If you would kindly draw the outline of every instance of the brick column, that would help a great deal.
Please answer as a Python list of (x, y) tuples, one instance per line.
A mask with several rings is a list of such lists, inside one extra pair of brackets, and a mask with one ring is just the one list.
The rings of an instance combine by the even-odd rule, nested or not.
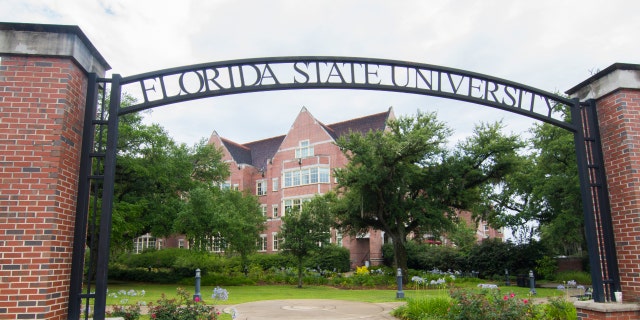
[(71, 266), (78, 174), (88, 72), (95, 72), (102, 76), (109, 66), (77, 27), (42, 25), (0, 23), (0, 319), (66, 319)]
[[(599, 122), (605, 169), (608, 184), (615, 243), (618, 261), (623, 302), (640, 302), (640, 231), (640, 65), (624, 64), (614, 64), (566, 93), (582, 100), (595, 99)], [(631, 312), (640, 317), (639, 308), (634, 308)], [(602, 307), (591, 310), (596, 313)]]

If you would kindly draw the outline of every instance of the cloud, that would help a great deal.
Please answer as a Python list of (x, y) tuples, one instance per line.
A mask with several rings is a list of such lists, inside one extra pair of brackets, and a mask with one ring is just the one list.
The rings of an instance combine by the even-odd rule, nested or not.
[[(0, 3), (0, 21), (79, 25), (113, 68), (112, 72), (127, 76), (161, 69), (206, 62), (258, 57), (311, 55), (352, 56), (393, 59), (440, 65), (482, 73), (526, 84), (552, 92), (562, 92), (588, 78), (591, 70), (602, 69), (616, 62), (637, 63), (640, 47), (635, 32), (640, 29), (640, 20), (635, 16), (640, 10), (640, 1), (609, 0), (606, 4), (595, 0), (577, 1), (515, 1), (505, 0), (483, 1), (464, 0), (452, 1), (340, 1), (336, 0), (312, 1), (276, 0), (268, 1), (68, 0), (5, 0)], [(298, 90), (282, 92), (255, 93), (199, 100), (155, 109), (147, 119), (165, 127), (176, 140), (192, 144), (214, 132), (239, 142), (251, 141), (285, 133), (303, 105), (322, 122), (331, 123), (383, 111), (393, 106), (397, 114), (413, 114), (418, 109), (438, 112), (440, 118), (456, 130), (456, 138), (463, 138), (471, 132), (475, 123), (503, 120), (509, 131), (522, 132), (531, 126), (532, 120), (499, 110), (437, 98), (384, 92), (324, 90)]]

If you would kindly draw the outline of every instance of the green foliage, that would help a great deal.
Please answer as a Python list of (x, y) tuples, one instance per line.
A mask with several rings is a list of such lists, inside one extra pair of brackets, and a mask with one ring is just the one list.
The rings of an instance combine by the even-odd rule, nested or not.
[(218, 313), (214, 306), (207, 305), (202, 301), (194, 301), (184, 289), (178, 287), (178, 298), (172, 299), (167, 299), (164, 295), (155, 305), (151, 304), (149, 306), (149, 313), (151, 318), (157, 320), (211, 320), (218, 319)]
[(392, 312), (392, 316), (405, 320), (446, 320), (452, 299), (448, 297), (424, 297), (422, 298), (413, 298), (407, 299), (407, 304), (397, 308)]
[(448, 319), (463, 320), (501, 320), (505, 319), (516, 320), (534, 319), (536, 312), (534, 305), (527, 299), (519, 299), (512, 293), (503, 294), (498, 290), (484, 290), (479, 293), (457, 290), (450, 293), (454, 301), (451, 305), (448, 315)]
[[(521, 169), (515, 171), (507, 177), (500, 193), (493, 200), (498, 215), (491, 220), (496, 224), (508, 226), (513, 229), (515, 234), (525, 234), (521, 242), (531, 241), (538, 234), (542, 242), (546, 243), (554, 255), (574, 255), (586, 251), (581, 198), (573, 134), (568, 131), (549, 124), (538, 124), (531, 130), (532, 136), (528, 143), (533, 146), (530, 154), (521, 164)], [(569, 108), (559, 104), (554, 111), (564, 113), (564, 120), (570, 121)], [(529, 231), (530, 226), (529, 222), (535, 222), (540, 228)]]
[(251, 263), (260, 266), (261, 270), (277, 269), (282, 268), (291, 267), (295, 265), (291, 255), (279, 254), (255, 254), (251, 256)]
[(350, 253), (348, 249), (332, 244), (325, 245), (315, 251), (315, 252), (308, 260), (305, 265), (310, 268), (315, 268), (319, 270), (326, 270), (336, 272), (348, 272), (350, 269)]
[(108, 270), (108, 276), (110, 280), (129, 281), (135, 282), (158, 283), (177, 283), (185, 277), (192, 276), (196, 273), (190, 272), (190, 276), (184, 273), (178, 273), (172, 270), (168, 269), (161, 270), (153, 269), (151, 271), (146, 268), (128, 268), (118, 265), (110, 264)]
[(558, 297), (559, 298), (550, 298), (548, 302), (541, 307), (542, 309), (541, 314), (543, 315), (543, 319), (562, 320), (572, 320), (577, 319), (577, 311), (573, 303), (562, 298)]
[(324, 197), (316, 196), (310, 201), (304, 204), (301, 210), (292, 210), (286, 213), (282, 218), (283, 224), (282, 223), (280, 234), (284, 241), (282, 245), (282, 250), (296, 258), (298, 270), (298, 287), (302, 287), (303, 264), (304, 260), (309, 258), (310, 254), (314, 252), (319, 251), (321, 246), (328, 245), (330, 237), (330, 228), (332, 220), (331, 213), (329, 206), (330, 202)]
[[(406, 271), (408, 254), (405, 245), (409, 234), (435, 234), (453, 230), (455, 217), (455, 209), (469, 210), (478, 218), (489, 217), (493, 207), (489, 195), (495, 191), (506, 175), (517, 169), (520, 159), (516, 151), (523, 146), (516, 135), (509, 136), (501, 134), (502, 124), (476, 126), (473, 136), (458, 144), (453, 152), (446, 151), (446, 140), (452, 132), (441, 122), (437, 121), (435, 114), (418, 113), (415, 117), (402, 118), (388, 122), (388, 131), (369, 132), (365, 135), (353, 133), (336, 141), (349, 161), (345, 168), (335, 171), (341, 197), (335, 208), (338, 215), (338, 227), (352, 234), (363, 232), (370, 228), (384, 231), (394, 245), (394, 265)], [(469, 238), (461, 234), (456, 240), (466, 246)]]
[(259, 203), (255, 196), (238, 191), (216, 187), (200, 187), (189, 192), (188, 201), (174, 223), (174, 231), (186, 234), (193, 249), (204, 252), (208, 251), (216, 245), (223, 247), (226, 254), (236, 253), (240, 256), (243, 269), (248, 269), (249, 255), (257, 250), (256, 244), (259, 239), (259, 234), (265, 227), (264, 223), (266, 218), (262, 215)]
[(562, 271), (564, 272), (559, 272), (555, 274), (555, 281), (560, 282), (565, 282), (573, 280), (577, 282), (577, 284), (584, 285), (590, 285), (592, 281), (591, 276), (588, 272), (578, 271)]
[(126, 320), (136, 320), (140, 318), (141, 314), (141, 308), (139, 304), (134, 304), (132, 305), (116, 305), (112, 307), (111, 311), (106, 312), (107, 317), (120, 317)]
[(547, 280), (555, 280), (555, 274), (558, 268), (556, 260), (549, 256), (545, 256), (540, 259), (536, 261), (537, 265), (535, 269), (537, 274), (538, 275)]

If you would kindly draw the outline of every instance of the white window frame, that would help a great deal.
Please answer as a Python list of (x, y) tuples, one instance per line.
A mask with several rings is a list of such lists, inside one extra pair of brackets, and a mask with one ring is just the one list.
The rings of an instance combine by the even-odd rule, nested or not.
[(265, 204), (261, 204), (261, 209), (262, 215), (266, 217), (267, 215), (267, 205)]
[(309, 140), (301, 140), (303, 141), (299, 141), (299, 145), (295, 150), (295, 158), (305, 158), (314, 156), (314, 148), (311, 144)]
[(280, 240), (278, 232), (272, 232), (272, 251), (280, 251)]
[(326, 184), (330, 183), (330, 168), (323, 166), (316, 166), (310, 167), (303, 168), (284, 171), (282, 174), (283, 184), (282, 188), (296, 187), (299, 186), (317, 184)]
[(258, 251), (261, 252), (266, 252), (267, 250), (267, 235), (265, 234), (260, 234), (260, 239), (258, 243)]
[(265, 180), (257, 180), (256, 183), (256, 193), (258, 196), (262, 196), (267, 194), (267, 185)]
[(277, 219), (275, 218), (279, 218), (278, 205), (272, 205), (272, 218)]
[(272, 190), (273, 192), (277, 192), (279, 188), (279, 179), (277, 178), (273, 178), (272, 181)]

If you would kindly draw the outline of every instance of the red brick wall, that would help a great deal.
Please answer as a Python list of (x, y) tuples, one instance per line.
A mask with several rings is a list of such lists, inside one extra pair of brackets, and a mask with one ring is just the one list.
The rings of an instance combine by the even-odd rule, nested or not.
[(601, 133), (605, 167), (610, 196), (612, 219), (623, 295), (626, 301), (640, 302), (640, 262), (638, 258), (640, 254), (640, 199), (640, 155), (640, 90), (619, 90), (598, 100), (597, 107)]
[(86, 76), (74, 63), (67, 59), (36, 57), (2, 57), (0, 68), (0, 294), (0, 319), (66, 319), (73, 238), (77, 182), (86, 87)]
[(640, 312), (636, 311), (612, 312), (603, 312), (578, 308), (577, 309), (578, 320), (635, 320), (640, 319)]

